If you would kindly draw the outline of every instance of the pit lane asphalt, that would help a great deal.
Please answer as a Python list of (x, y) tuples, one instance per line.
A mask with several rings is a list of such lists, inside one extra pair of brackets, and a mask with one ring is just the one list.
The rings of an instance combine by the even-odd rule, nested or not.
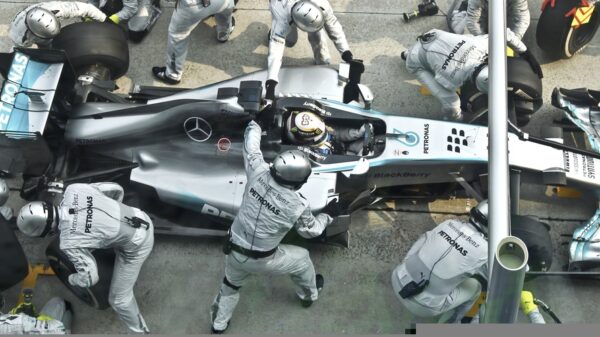
[[(397, 301), (391, 288), (390, 273), (419, 235), (455, 213), (465, 214), (474, 203), (471, 199), (458, 198), (427, 203), (407, 201), (377, 205), (385, 211), (361, 211), (354, 214), (349, 249), (308, 245), (317, 271), (324, 274), (326, 282), (321, 298), (309, 309), (302, 308), (295, 298), (293, 284), (287, 277), (257, 276), (250, 278), (241, 291), (241, 299), (227, 332), (237, 334), (379, 334), (402, 333), (415, 320)], [(415, 37), (431, 28), (446, 29), (445, 17), (439, 16), (418, 19), (408, 24), (402, 22), (401, 13), (416, 8), (418, 1), (379, 0), (375, 1), (331, 0), (332, 4), (343, 26), (355, 57), (365, 59), (366, 69), (363, 80), (376, 94), (375, 110), (410, 116), (440, 119), (439, 105), (435, 99), (419, 95), (417, 80), (405, 70), (399, 54), (414, 43)], [(187, 334), (210, 333), (209, 307), (223, 277), (223, 256), (219, 243), (208, 239), (182, 238), (158, 236), (152, 254), (142, 269), (135, 291), (139, 305), (152, 332), (164, 334)], [(214, 19), (200, 24), (193, 33), (181, 88), (209, 84), (266, 67), (267, 47), (265, 41), (271, 20), (265, 0), (240, 0), (235, 14), (237, 26), (229, 42), (221, 44), (215, 40)], [(550, 94), (555, 85), (569, 88), (588, 87), (598, 89), (600, 38), (599, 33), (584, 51), (571, 60), (548, 61), (535, 43), (535, 30), (542, 0), (529, 1), (533, 21), (524, 40), (544, 66), (544, 106), (537, 112), (526, 130), (534, 134), (544, 125), (561, 116), (561, 112), (550, 105)], [(555, 246), (553, 270), (559, 270), (567, 261), (567, 246), (560, 245), (560, 234), (569, 233), (595, 211), (595, 199), (558, 199), (542, 187), (524, 186), (521, 214), (536, 215), (550, 223)], [(595, 301), (598, 284), (594, 281), (575, 281), (553, 277), (528, 281), (525, 286), (551, 306), (564, 322), (595, 323), (600, 315)], [(163, 65), (168, 24), (174, 3), (163, 1), (164, 12), (151, 34), (140, 44), (131, 46), (131, 64), (128, 74), (118, 82), (122, 92), (128, 91), (133, 83), (143, 85), (163, 85), (153, 80), (150, 70), (152, 66)], [(73, 302), (75, 310), (73, 333), (119, 333), (126, 331), (112, 310), (97, 311), (81, 303), (54, 277), (42, 277), (37, 284), (34, 303), (39, 307), (52, 296), (60, 295)], [(0, 1), (0, 50), (6, 51), (9, 45), (7, 35), (8, 23), (18, 9), (31, 2), (12, 2)], [(313, 62), (309, 43), (301, 36), (297, 46), (285, 50), (284, 65), (304, 65)], [(32, 262), (41, 261), (47, 240), (18, 237)], [(14, 304), (18, 291), (17, 286), (5, 293), (8, 306)], [(16, 211), (22, 202), (14, 192), (10, 202)], [(450, 0), (439, 0), (440, 9), (447, 10)], [(340, 62), (334, 46), (329, 44), (335, 62)], [(19, 181), (11, 180), (10, 187), (18, 187)]]

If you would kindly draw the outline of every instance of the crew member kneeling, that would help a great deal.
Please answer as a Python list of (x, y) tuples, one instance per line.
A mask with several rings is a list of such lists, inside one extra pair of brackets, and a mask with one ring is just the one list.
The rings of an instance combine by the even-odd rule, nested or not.
[(409, 251), (403, 262), (392, 273), (392, 285), (396, 295), (404, 306), (416, 316), (421, 317), (433, 317), (441, 315), (438, 322), (460, 322), (463, 317), (473, 305), (479, 296), (482, 288), (482, 283), (487, 283), (487, 263), (488, 245), (486, 237), (487, 229), (488, 205), (487, 201), (483, 201), (471, 210), (471, 216), (469, 222), (463, 222), (456, 220), (448, 220), (422, 235)]
[(109, 303), (132, 332), (145, 333), (149, 332), (135, 299), (133, 289), (143, 263), (149, 255), (154, 244), (153, 225), (148, 215), (140, 210), (122, 203), (124, 192), (122, 187), (115, 183), (98, 183), (94, 184), (72, 184), (65, 189), (62, 201), (58, 207), (44, 202), (32, 202), (22, 207), (17, 218), (17, 225), (24, 234), (33, 237), (44, 237), (57, 231), (60, 236), (60, 248), (74, 265), (77, 272), (67, 278), (72, 286), (90, 287), (96, 284), (99, 278), (96, 262), (92, 254), (93, 249), (114, 248), (117, 254), (109, 294)]

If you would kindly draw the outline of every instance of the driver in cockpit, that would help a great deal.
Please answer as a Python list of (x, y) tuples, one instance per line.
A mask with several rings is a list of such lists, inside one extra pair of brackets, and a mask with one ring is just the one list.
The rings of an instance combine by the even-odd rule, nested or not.
[(301, 110), (299, 111), (292, 111), (286, 122), (286, 134), (288, 139), (292, 144), (310, 147), (314, 151), (321, 155), (339, 154), (354, 155), (368, 155), (365, 152), (365, 145), (373, 139), (373, 125), (370, 123), (364, 123), (360, 128), (336, 127), (327, 126), (322, 117), (311, 111)]

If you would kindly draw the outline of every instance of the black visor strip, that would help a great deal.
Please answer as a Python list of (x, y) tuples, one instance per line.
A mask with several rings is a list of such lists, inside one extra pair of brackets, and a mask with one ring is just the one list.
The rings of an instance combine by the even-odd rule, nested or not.
[(46, 224), (44, 230), (41, 234), (40, 237), (44, 237), (48, 235), (52, 228), (52, 225), (54, 221), (54, 206), (52, 205), (48, 205), (48, 203), (44, 203), (44, 209), (45, 207), (48, 211), (48, 218), (47, 216)]

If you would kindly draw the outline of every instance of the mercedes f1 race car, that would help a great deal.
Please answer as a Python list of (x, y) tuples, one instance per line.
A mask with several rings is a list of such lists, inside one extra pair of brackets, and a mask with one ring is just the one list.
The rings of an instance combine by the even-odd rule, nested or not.
[[(127, 193), (125, 202), (142, 208), (152, 216), (157, 233), (181, 235), (224, 236), (240, 206), (246, 182), (242, 154), (243, 132), (250, 119), (259, 119), (263, 127), (262, 150), (267, 162), (286, 149), (298, 149), (307, 153), (312, 160), (313, 173), (301, 190), (316, 213), (331, 199), (339, 198), (348, 206), (348, 213), (381, 199), (408, 192), (406, 187), (460, 185), (473, 194), (485, 194), (488, 153), (488, 130), (485, 126), (416, 118), (382, 113), (371, 109), (372, 92), (359, 82), (364, 66), (359, 62), (341, 65), (339, 71), (328, 66), (285, 68), (281, 70), (276, 101), (264, 105), (262, 85), (266, 79), (266, 71), (260, 71), (196, 89), (137, 87), (129, 94), (116, 94), (114, 79), (124, 74), (128, 65), (125, 36), (115, 26), (98, 23), (82, 23), (65, 27), (50, 50), (18, 49), (13, 53), (0, 55), (0, 71), (6, 79), (1, 93), (0, 122), (0, 169), (6, 173), (23, 174), (22, 197), (32, 200), (51, 196), (65, 185), (76, 182), (115, 181), (123, 185)], [(597, 153), (564, 145), (554, 139), (535, 138), (512, 124), (509, 136), (510, 165), (521, 170), (525, 181), (542, 184), (578, 186), (596, 191), (600, 186), (600, 176), (594, 171), (600, 160)], [(308, 111), (321, 116), (330, 127), (359, 127), (368, 122), (374, 131), (364, 134), (362, 155), (351, 155), (341, 152), (323, 155), (309, 146), (294, 143), (286, 135), (286, 120), (293, 111)], [(86, 302), (97, 307), (107, 307), (106, 297), (93, 290), (71, 288), (66, 280), (71, 267), (55, 241), (48, 249), (48, 255), (59, 278)], [(341, 215), (317, 241), (347, 246), (350, 215)], [(552, 252), (547, 243), (530, 245), (530, 249), (542, 251), (538, 269), (549, 268)], [(535, 226), (545, 241), (550, 242), (546, 228), (538, 222), (525, 219), (512, 222), (514, 226)], [(80, 44), (72, 29), (88, 29), (96, 33)], [(110, 282), (110, 270), (109, 266), (100, 273), (102, 293)], [(110, 257), (97, 257), (98, 264), (110, 266)]]

